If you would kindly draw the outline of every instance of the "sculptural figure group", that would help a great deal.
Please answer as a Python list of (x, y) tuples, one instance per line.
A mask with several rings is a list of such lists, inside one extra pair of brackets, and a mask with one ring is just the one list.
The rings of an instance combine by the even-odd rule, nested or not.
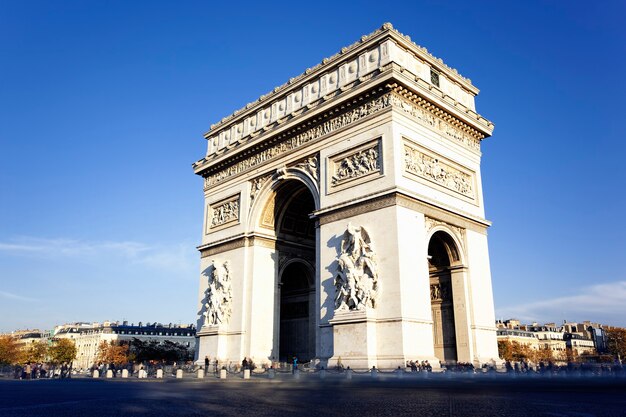
[(212, 266), (212, 270), (210, 274), (206, 297), (205, 312), (205, 325), (213, 325), (226, 324), (230, 318), (232, 305), (232, 289), (229, 265), (228, 260), (221, 266), (217, 264), (213, 261)]
[(335, 310), (363, 310), (368, 307), (375, 308), (377, 295), (379, 294), (378, 273), (374, 253), (369, 235), (363, 227), (356, 227), (349, 223), (341, 244), (341, 253), (337, 260), (338, 266), (335, 281)]

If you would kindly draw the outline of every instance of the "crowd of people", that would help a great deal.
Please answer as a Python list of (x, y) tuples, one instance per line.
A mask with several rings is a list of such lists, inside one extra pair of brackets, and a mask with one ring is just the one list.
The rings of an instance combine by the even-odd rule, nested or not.
[(432, 367), (428, 360), (419, 361), (415, 361), (411, 360), (412, 361), (407, 361), (406, 367), (411, 369), (411, 372), (432, 372)]
[(537, 364), (532, 364), (525, 360), (517, 362), (506, 361), (504, 365), (505, 371), (512, 374), (525, 374), (529, 373), (544, 374), (561, 374), (565, 375), (569, 374), (584, 375), (624, 375), (623, 365), (618, 362), (612, 363), (587, 363), (569, 362), (559, 365), (551, 361), (545, 362), (541, 361)]
[(72, 370), (71, 366), (65, 363), (59, 366), (55, 366), (47, 363), (30, 363), (30, 362), (23, 365), (15, 365), (13, 368), (13, 377), (16, 379), (28, 380), (29, 379), (58, 378), (71, 378)]

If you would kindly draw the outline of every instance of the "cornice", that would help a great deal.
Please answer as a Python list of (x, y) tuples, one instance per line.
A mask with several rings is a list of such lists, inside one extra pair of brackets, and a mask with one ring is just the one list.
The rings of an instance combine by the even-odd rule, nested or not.
[(349, 218), (358, 215), (396, 205), (418, 211), (429, 217), (440, 219), (449, 223), (485, 234), (487, 228), (491, 226), (491, 222), (483, 218), (427, 198), (398, 187), (393, 187), (388, 189), (320, 209), (314, 212), (314, 216), (318, 218), (321, 225)]
[[(382, 72), (385, 66), (392, 64), (401, 65), (406, 59), (404, 54), (444, 75), (450, 83), (455, 84), (466, 94), (475, 95), (479, 92), (469, 80), (460, 76), (456, 70), (445, 65), (442, 60), (434, 57), (424, 48), (412, 42), (408, 36), (402, 34), (387, 23), (371, 34), (361, 37), (360, 41), (342, 49), (338, 54), (324, 60), (319, 64), (265, 95), (235, 112), (212, 126), (205, 136), (209, 143), (206, 159), (227, 150), (231, 145), (248, 141), (268, 130), (277, 122), (283, 122), (285, 118), (296, 117), (334, 96), (339, 95), (354, 87), (355, 81), (374, 76), (374, 72)], [(424, 75), (413, 74), (414, 78), (429, 86), (435, 95), (439, 94), (445, 100), (451, 97), (423, 79)], [(462, 109), (473, 113), (473, 104), (468, 104), (463, 95), (464, 104), (458, 103), (453, 98), (451, 102)]]
[[(452, 123), (473, 136), (481, 140), (492, 135), (495, 126), (493, 123), (479, 114), (467, 108), (432, 86), (424, 83), (416, 77), (405, 77), (408, 85), (412, 81), (417, 88), (414, 90), (406, 87), (406, 85), (396, 84), (390, 85), (396, 93), (430, 111), (436, 116), (441, 118), (448, 122)], [(401, 71), (401, 76), (405, 71)]]
[[(390, 90), (384, 83), (371, 88), (362, 90), (350, 96), (342, 97), (342, 102), (328, 101), (328, 106), (318, 109), (319, 111), (307, 113), (307, 117), (288, 121), (293, 123), (278, 122), (270, 129), (258, 136), (254, 142), (243, 144), (235, 153), (223, 152), (210, 158), (208, 157), (198, 161), (193, 166), (194, 172), (199, 175), (205, 175), (208, 170), (212, 172), (236, 163), (245, 158), (263, 151), (284, 141), (295, 137), (306, 136), (301, 143), (308, 143), (319, 138), (306, 134), (312, 130), (318, 130), (318, 135), (325, 135), (336, 131), (340, 129), (334, 126), (321, 128), (319, 126), (379, 96)], [(344, 124), (340, 128), (348, 126)]]
[(364, 45), (371, 45), (383, 35), (390, 35), (400, 45), (414, 53), (416, 57), (431, 64), (437, 71), (444, 72), (454, 80), (462, 84), (464, 88), (475, 95), (479, 93), (478, 89), (472, 85), (471, 80), (462, 76), (457, 70), (446, 65), (443, 60), (430, 54), (427, 49), (413, 42), (409, 36), (403, 34), (393, 27), (392, 23), (386, 22), (379, 28), (369, 34), (363, 36), (356, 42), (342, 49), (337, 53), (314, 66), (305, 70), (305, 72), (295, 77), (290, 78), (288, 82), (276, 87), (271, 91), (261, 96), (255, 101), (248, 104), (211, 126), (210, 130), (204, 135), (207, 137), (214, 131), (222, 127), (229, 121), (241, 115), (265, 102), (270, 102), (286, 90), (299, 86), (304, 80), (313, 78), (324, 70), (343, 60), (349, 59), (357, 50), (362, 49)]
[(453, 142), (476, 154), (480, 154), (480, 141), (488, 135), (493, 127), (486, 119), (465, 118), (454, 108), (447, 110), (431, 97), (426, 99), (428, 95), (408, 80), (401, 81), (391, 66), (387, 71), (362, 82), (362, 86), (352, 89), (350, 95), (332, 100), (309, 112), (303, 117), (276, 124), (250, 142), (237, 144), (223, 152), (197, 162), (194, 166), (195, 173), (206, 178), (205, 188), (249, 170), (258, 168), (267, 161), (292, 152), (301, 147), (348, 127), (349, 125), (386, 109), (395, 109)]

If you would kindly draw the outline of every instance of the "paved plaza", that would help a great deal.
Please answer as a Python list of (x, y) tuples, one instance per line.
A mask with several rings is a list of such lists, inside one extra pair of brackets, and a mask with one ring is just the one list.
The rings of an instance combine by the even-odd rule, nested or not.
[(76, 378), (69, 380), (41, 380), (25, 381), (0, 379), (0, 417), (53, 416), (291, 416), (473, 416), (626, 416), (626, 378), (579, 377), (563, 378), (512, 378), (504, 375), (475, 377), (381, 378), (377, 380), (362, 377), (349, 380), (331, 377), (323, 380), (313, 375), (304, 375), (297, 380), (287, 374), (273, 380), (258, 378), (244, 380), (234, 377), (223, 381), (212, 377), (202, 379), (173, 379), (157, 380)]

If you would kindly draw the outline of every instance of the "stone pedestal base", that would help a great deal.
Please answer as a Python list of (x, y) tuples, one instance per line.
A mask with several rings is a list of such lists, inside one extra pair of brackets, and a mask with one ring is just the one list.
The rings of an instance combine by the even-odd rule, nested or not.
[(351, 311), (335, 311), (334, 318), (329, 321), (333, 328), (333, 356), (329, 359), (328, 366), (331, 367), (339, 364), (352, 369), (370, 369), (374, 366), (377, 366), (376, 347), (376, 323), (374, 318), (368, 316), (367, 310), (357, 311), (353, 310)]
[(197, 332), (198, 340), (198, 358), (197, 365), (203, 365), (205, 356), (211, 356), (211, 360), (217, 358), (219, 362), (224, 362), (228, 357), (228, 335), (224, 326), (220, 325), (205, 325)]

